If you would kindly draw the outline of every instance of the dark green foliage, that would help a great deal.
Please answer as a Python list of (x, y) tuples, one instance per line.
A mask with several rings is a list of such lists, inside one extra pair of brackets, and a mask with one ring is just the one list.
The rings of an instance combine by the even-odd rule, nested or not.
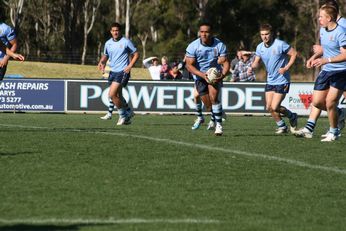
[[(142, 53), (142, 41), (146, 37), (146, 57), (154, 55), (161, 56), (166, 55), (172, 60), (182, 56), (188, 43), (197, 37), (198, 27), (199, 22), (206, 19), (214, 25), (216, 35), (224, 41), (228, 46), (231, 56), (235, 54), (236, 49), (241, 43), (253, 51), (260, 40), (258, 33), (258, 28), (261, 23), (268, 22), (272, 24), (279, 38), (283, 39), (297, 48), (300, 58), (293, 68), (298, 72), (304, 72), (304, 62), (311, 52), (311, 47), (317, 40), (318, 25), (316, 21), (318, 7), (318, 1), (310, 1), (296, 0), (292, 1), (272, 0), (187, 0), (132, 0), (130, 14), (130, 37), (136, 44)], [(84, 19), (82, 13), (83, 1), (72, 0), (38, 1), (29, 0), (24, 3), (21, 22), (18, 28), (21, 50), (30, 60), (43, 59), (49, 61), (79, 62), (82, 50), (83, 26)], [(96, 21), (88, 39), (87, 63), (95, 63), (104, 43), (109, 37), (109, 24), (115, 20), (114, 0), (102, 0), (101, 4), (96, 16)], [(9, 13), (9, 7), (1, 3), (0, 9), (1, 17), (6, 17), (5, 21), (10, 24)], [(121, 6), (120, 24), (125, 25), (125, 0), (120, 0)], [(206, 3), (205, 7), (200, 7), (199, 3)], [(48, 24), (46, 20), (49, 14), (50, 20)], [(345, 7), (341, 7), (342, 12)]]

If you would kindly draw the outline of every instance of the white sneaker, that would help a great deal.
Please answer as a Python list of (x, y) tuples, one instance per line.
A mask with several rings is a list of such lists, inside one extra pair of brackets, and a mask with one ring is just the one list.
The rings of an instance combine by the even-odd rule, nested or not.
[(304, 127), (293, 133), (296, 137), (302, 137), (311, 139), (313, 136), (313, 132), (309, 131), (308, 129)]
[(342, 108), (341, 110), (342, 110), (340, 115), (338, 117), (338, 125), (337, 125), (340, 131), (341, 130), (345, 127), (346, 109), (346, 108)]
[(215, 127), (215, 132), (213, 133), (217, 136), (221, 136), (223, 133), (223, 128), (221, 124), (217, 123)]
[(131, 124), (131, 122), (129, 118), (127, 117), (122, 117), (118, 119), (118, 121), (116, 125), (118, 126)]
[(325, 142), (331, 142), (337, 140), (339, 137), (338, 133), (337, 135), (336, 135), (330, 132), (328, 132), (327, 137), (326, 137), (320, 141)]
[[(326, 138), (328, 135), (329, 131), (329, 129), (326, 133), (321, 135), (321, 138)], [(338, 133), (338, 137), (341, 137), (341, 133)]]
[(194, 130), (198, 129), (201, 125), (202, 124), (204, 123), (204, 118), (198, 117), (195, 121), (191, 129)]
[(213, 121), (209, 121), (207, 128), (207, 130), (214, 130), (215, 128), (215, 122)]
[(111, 120), (112, 118), (112, 114), (110, 113), (108, 113), (104, 116), (100, 117), (100, 119), (105, 120)]
[(292, 113), (292, 119), (289, 120), (290, 126), (290, 130), (293, 134), (295, 130), (296, 130), (298, 122), (298, 117), (297, 113)]
[(281, 127), (277, 128), (275, 133), (278, 134), (284, 134), (288, 132), (288, 129), (286, 125), (285, 127)]

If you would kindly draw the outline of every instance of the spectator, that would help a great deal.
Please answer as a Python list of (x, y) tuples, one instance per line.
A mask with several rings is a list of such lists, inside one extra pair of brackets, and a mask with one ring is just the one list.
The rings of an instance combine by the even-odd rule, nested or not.
[(255, 54), (255, 53), (243, 50), (244, 51), (240, 51), (241, 57), (241, 58), (237, 64), (236, 65), (232, 74), (231, 82), (252, 82), (256, 80), (255, 72), (251, 71), (248, 71), (249, 69), (251, 70), (251, 66), (254, 60)]
[(168, 64), (168, 58), (165, 56), (163, 56), (161, 60), (161, 64), (160, 77), (161, 80), (165, 80), (169, 79), (169, 75), (170, 67)]
[(148, 58), (143, 60), (143, 65), (149, 70), (152, 80), (160, 80), (160, 74), (161, 66), (157, 57), (150, 57)]
[(180, 66), (178, 62), (174, 62), (172, 65), (172, 67), (169, 71), (169, 78), (175, 80), (181, 80), (183, 76), (182, 75), (182, 74), (179, 69)]
[(193, 78), (191, 74), (186, 68), (186, 60), (185, 60), (186, 58), (184, 57), (183, 61), (182, 61), (178, 64), (178, 68), (182, 74), (182, 79), (185, 80), (192, 80)]
[(230, 71), (232, 74), (234, 70), (236, 65), (241, 59), (241, 50), (243, 50), (243, 49), (241, 46), (237, 51), (235, 58), (233, 59), (232, 60), (230, 64)]

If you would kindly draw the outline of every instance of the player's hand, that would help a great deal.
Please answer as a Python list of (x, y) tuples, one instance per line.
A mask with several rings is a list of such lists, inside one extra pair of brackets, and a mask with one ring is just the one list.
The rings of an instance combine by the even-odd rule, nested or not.
[(216, 79), (213, 81), (216, 83), (218, 83), (222, 81), (225, 77), (225, 74), (224, 76), (221, 72)]
[(313, 67), (312, 62), (314, 61), (311, 59), (309, 59), (306, 64), (306, 67), (309, 69)]
[(23, 61), (25, 60), (24, 56), (20, 54), (14, 53), (15, 54), (11, 57), (16, 60)]
[(101, 71), (102, 71), (103, 74), (105, 71), (105, 63), (104, 65), (101, 61), (98, 65), (98, 69)]
[(285, 67), (281, 67), (283, 68), (279, 68), (278, 72), (282, 75), (284, 75), (287, 70)]
[(319, 59), (315, 59), (312, 63), (312, 66), (317, 67), (319, 67), (327, 63), (328, 61), (326, 59), (322, 58), (317, 58)]
[(5, 67), (8, 63), (8, 60), (4, 59), (3, 58), (0, 62), (0, 66), (1, 68)]
[(131, 67), (127, 66), (123, 71), (123, 72), (128, 74), (129, 72), (130, 74)]

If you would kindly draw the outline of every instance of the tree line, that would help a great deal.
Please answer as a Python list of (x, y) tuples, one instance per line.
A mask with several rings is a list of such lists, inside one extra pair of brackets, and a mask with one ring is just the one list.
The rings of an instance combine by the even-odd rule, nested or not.
[[(29, 60), (34, 60), (73, 63), (88, 64), (95, 64), (100, 56), (105, 41), (110, 38), (109, 31), (109, 25), (115, 21), (120, 22), (124, 27), (124, 34), (135, 42), (143, 58), (154, 55), (159, 56), (165, 55), (171, 59), (182, 59), (187, 45), (191, 41), (196, 38), (199, 22), (206, 19), (213, 24), (215, 34), (226, 43), (232, 59), (238, 46), (242, 45), (254, 51), (260, 40), (258, 28), (261, 23), (270, 23), (274, 27), (278, 37), (288, 42), (298, 50), (300, 59), (302, 64), (311, 54), (311, 46), (318, 41), (319, 26), (317, 21), (318, 11), (321, 4), (319, 0), (292, 0), (288, 1), (278, 0), (83, 0), (2, 0), (0, 11), (1, 20), (15, 28), (18, 34), (20, 50)], [(343, 13), (346, 9), (346, 0), (339, 1)], [(302, 70), (303, 65), (296, 65), (297, 71)]]

